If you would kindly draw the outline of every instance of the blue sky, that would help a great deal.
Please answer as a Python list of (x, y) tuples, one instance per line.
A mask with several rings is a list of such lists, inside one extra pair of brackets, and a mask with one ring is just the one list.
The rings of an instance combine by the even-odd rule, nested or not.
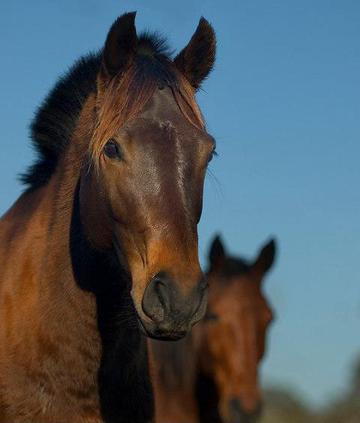
[(58, 2), (17, 0), (0, 3), (0, 45), (2, 57), (0, 72), (1, 147), (0, 160), (0, 213), (4, 212), (18, 196), (22, 189), (15, 176), (33, 159), (28, 139), (28, 125), (36, 108), (56, 79), (81, 54), (101, 46), (112, 21), (124, 11), (138, 10), (137, 27), (156, 29), (166, 34), (175, 50), (182, 48), (191, 36), (201, 15), (210, 20), (216, 29), (218, 38), (218, 57), (215, 69), (198, 98), (211, 132), (217, 139), (219, 157), (213, 160), (206, 186), (203, 218), (200, 226), (201, 256), (205, 257), (209, 240), (215, 231), (221, 231), (230, 250), (251, 257), (270, 235), (276, 235), (280, 247), (276, 267), (266, 281), (266, 290), (278, 317), (271, 331), (270, 349), (262, 369), (264, 383), (278, 382), (298, 389), (312, 404), (322, 404), (346, 387), (351, 364), (360, 352), (360, 270), (360, 169), (360, 3), (355, 0), (256, 1), (252, 0), (194, 1), (127, 1), (63, 0)]

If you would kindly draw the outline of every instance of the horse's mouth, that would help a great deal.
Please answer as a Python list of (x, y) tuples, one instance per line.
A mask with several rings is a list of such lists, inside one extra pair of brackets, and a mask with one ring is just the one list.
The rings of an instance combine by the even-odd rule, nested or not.
[(181, 339), (186, 336), (189, 330), (180, 328), (175, 328), (161, 327), (161, 325), (157, 325), (150, 323), (145, 322), (138, 316), (139, 327), (142, 334), (150, 338), (158, 340), (167, 341), (176, 341)]

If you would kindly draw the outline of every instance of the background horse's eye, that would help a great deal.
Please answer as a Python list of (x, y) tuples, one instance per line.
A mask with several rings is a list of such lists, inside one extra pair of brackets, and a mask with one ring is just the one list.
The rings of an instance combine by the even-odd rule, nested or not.
[(107, 157), (114, 159), (115, 158), (121, 158), (120, 150), (118, 145), (115, 140), (111, 139), (105, 144), (104, 149), (104, 153), (105, 153)]
[(215, 313), (211, 312), (207, 312), (205, 316), (204, 317), (205, 320), (208, 321), (214, 321), (218, 320), (218, 316)]

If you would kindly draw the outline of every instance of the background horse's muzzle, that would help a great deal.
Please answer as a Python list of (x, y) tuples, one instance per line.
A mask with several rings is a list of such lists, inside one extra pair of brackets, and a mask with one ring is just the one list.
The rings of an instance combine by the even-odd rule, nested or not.
[(256, 423), (259, 419), (261, 415), (261, 403), (259, 403), (253, 411), (245, 411), (241, 405), (240, 399), (234, 398), (229, 401), (229, 406), (231, 418), (230, 423)]
[(145, 291), (142, 303), (142, 308), (144, 313), (151, 320), (141, 322), (147, 334), (154, 338), (173, 340), (178, 339), (186, 335), (193, 325), (202, 318), (206, 310), (207, 284), (203, 278), (186, 295), (182, 292), (178, 284), (165, 272), (160, 272), (152, 278)]

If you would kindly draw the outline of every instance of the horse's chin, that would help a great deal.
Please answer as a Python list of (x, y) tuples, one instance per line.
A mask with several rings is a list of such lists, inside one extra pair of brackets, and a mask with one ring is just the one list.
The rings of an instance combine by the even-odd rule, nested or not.
[(167, 328), (165, 329), (158, 325), (142, 320), (141, 317), (138, 317), (139, 325), (141, 333), (146, 336), (152, 339), (164, 341), (176, 341), (181, 339), (186, 336), (189, 330), (179, 329), (173, 329)]

